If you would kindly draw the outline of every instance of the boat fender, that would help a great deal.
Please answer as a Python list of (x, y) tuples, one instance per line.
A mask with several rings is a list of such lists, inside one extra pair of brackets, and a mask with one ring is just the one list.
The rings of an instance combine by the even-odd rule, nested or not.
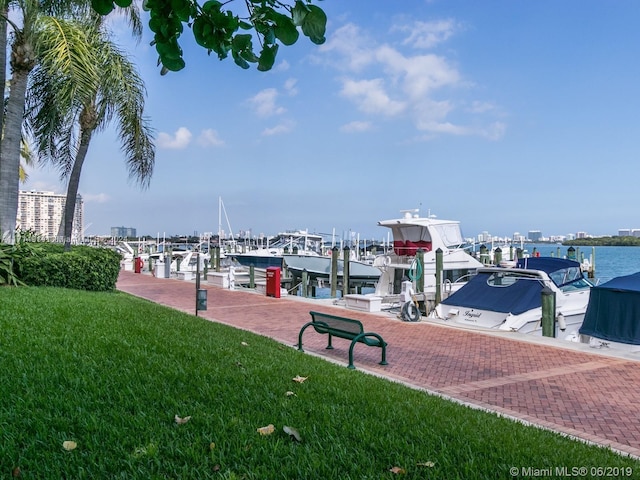
[(420, 320), (421, 313), (414, 303), (410, 301), (411, 302), (405, 302), (402, 307), (401, 312), (401, 316), (404, 321), (416, 322)]
[(557, 320), (558, 326), (561, 331), (565, 331), (566, 329), (566, 321), (564, 315), (560, 312), (557, 316)]

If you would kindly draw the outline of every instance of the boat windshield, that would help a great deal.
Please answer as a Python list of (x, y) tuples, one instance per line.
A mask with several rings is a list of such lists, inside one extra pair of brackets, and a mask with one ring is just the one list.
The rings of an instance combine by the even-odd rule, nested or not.
[(496, 272), (490, 275), (487, 279), (487, 285), (494, 287), (508, 287), (514, 284), (520, 280), (536, 280), (542, 282), (542, 280), (539, 275), (533, 273), (529, 274), (529, 273), (505, 269), (504, 271)]
[(554, 283), (563, 291), (569, 291), (590, 288), (592, 285), (584, 276), (580, 267), (570, 267), (555, 271), (549, 274)]

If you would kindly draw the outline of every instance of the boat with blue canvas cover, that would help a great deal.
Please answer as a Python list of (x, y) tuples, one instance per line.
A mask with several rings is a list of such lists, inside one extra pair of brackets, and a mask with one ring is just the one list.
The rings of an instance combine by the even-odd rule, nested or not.
[(578, 339), (578, 330), (582, 324), (589, 299), (592, 283), (584, 277), (580, 263), (572, 260), (553, 257), (530, 257), (517, 260), (515, 268), (506, 268), (498, 266), (480, 268), (475, 275), (461, 288), (439, 304), (428, 317), (461, 325), (492, 329), (541, 335), (542, 301), (542, 290), (546, 287), (556, 295), (556, 337), (574, 340)]
[(583, 324), (579, 330), (582, 341), (596, 347), (614, 347), (618, 349), (635, 351), (640, 350), (640, 272), (634, 274), (618, 277), (592, 288), (588, 305)]

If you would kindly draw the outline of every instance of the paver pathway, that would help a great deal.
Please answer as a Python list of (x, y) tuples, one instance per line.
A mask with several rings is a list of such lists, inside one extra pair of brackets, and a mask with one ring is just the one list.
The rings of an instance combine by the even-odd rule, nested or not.
[[(460, 401), (605, 446), (640, 458), (640, 363), (632, 359), (620, 358), (522, 339), (520, 335), (503, 336), (448, 327), (423, 321), (415, 323), (402, 322), (387, 314), (360, 312), (330, 305), (325, 301), (314, 302), (288, 297), (278, 298), (266, 297), (251, 291), (221, 289), (203, 282), (200, 286), (208, 291), (207, 311), (197, 312), (201, 317), (267, 336), (288, 345), (297, 345), (299, 329), (310, 320), (309, 310), (316, 310), (357, 319), (363, 322), (365, 330), (379, 333), (389, 345), (387, 352), (388, 366), (380, 366), (380, 349), (356, 345), (354, 360), (356, 368)], [(171, 279), (159, 279), (148, 275), (122, 271), (117, 284), (119, 290), (195, 315), (195, 283)], [(347, 364), (349, 342), (336, 339), (333, 350), (325, 350), (326, 337), (309, 332), (304, 335), (304, 350), (342, 363)]]

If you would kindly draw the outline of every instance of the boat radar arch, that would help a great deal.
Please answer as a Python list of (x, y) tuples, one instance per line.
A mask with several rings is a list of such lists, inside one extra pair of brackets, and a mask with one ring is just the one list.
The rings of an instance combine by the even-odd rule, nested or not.
[(412, 209), (410, 210), (403, 210), (399, 211), (403, 214), (404, 219), (419, 218), (419, 209)]

